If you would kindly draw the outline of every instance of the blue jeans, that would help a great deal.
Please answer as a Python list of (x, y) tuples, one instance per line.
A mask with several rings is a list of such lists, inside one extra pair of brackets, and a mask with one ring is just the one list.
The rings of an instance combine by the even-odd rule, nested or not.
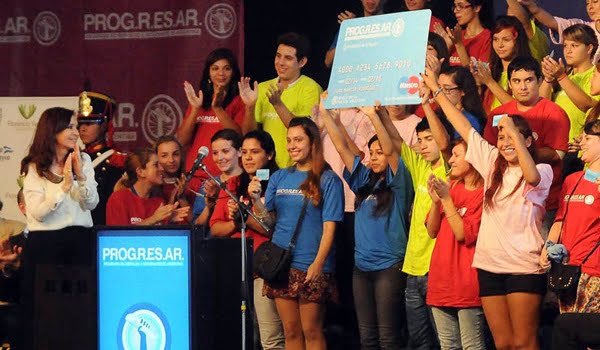
[(405, 296), (406, 300), (406, 313), (408, 328), (410, 339), (409, 344), (411, 349), (426, 350), (437, 349), (436, 333), (430, 308), (426, 303), (426, 299), (428, 276), (416, 276), (408, 275), (407, 280)]
[(481, 307), (465, 308), (441, 307), (432, 307), (432, 311), (441, 347), (442, 350), (486, 350), (484, 333), (485, 325), (483, 310)]
[(406, 283), (406, 275), (401, 271), (402, 261), (384, 270), (366, 272), (355, 268), (353, 274), (353, 291), (360, 335), (361, 349), (400, 349), (403, 343), (402, 328), (404, 321), (403, 313), (404, 305), (404, 290)]

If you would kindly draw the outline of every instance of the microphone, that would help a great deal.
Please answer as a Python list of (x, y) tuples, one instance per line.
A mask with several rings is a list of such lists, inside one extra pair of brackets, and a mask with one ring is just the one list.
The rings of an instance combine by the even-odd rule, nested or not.
[(193, 175), (198, 169), (201, 165), (204, 158), (208, 156), (209, 152), (209, 149), (205, 146), (203, 146), (199, 148), (197, 157), (196, 158), (191, 169), (186, 175), (186, 182), (189, 182)]

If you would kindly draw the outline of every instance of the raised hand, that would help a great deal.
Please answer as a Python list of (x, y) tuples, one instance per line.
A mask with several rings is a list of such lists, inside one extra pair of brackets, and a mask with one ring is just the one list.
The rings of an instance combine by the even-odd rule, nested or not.
[(185, 174), (181, 174), (180, 178), (176, 179), (175, 187), (172, 191), (169, 197), (169, 204), (173, 203), (184, 194), (185, 186), (186, 181)]
[(269, 89), (266, 94), (269, 101), (273, 106), (276, 106), (282, 104), (281, 97), (282, 94), (284, 89), (282, 84), (278, 83), (270, 86)]
[(161, 203), (161, 204), (155, 211), (152, 215), (152, 218), (155, 223), (157, 223), (161, 222), (170, 218), (173, 213), (174, 209), (177, 207), (178, 203), (170, 204), (165, 205)]
[(447, 47), (450, 48), (453, 46), (453, 43), (450, 37), (443, 26), (440, 25), (440, 23), (435, 23), (434, 26), (434, 32), (442, 37), (446, 43)]
[(175, 222), (180, 222), (184, 221), (187, 217), (189, 213), (190, 207), (188, 206), (183, 207), (179, 208), (175, 208), (176, 206), (174, 203), (174, 209), (171, 214), (171, 218), (170, 221)]
[(260, 200), (262, 191), (262, 188), (260, 180), (258, 177), (254, 176), (251, 180), (248, 186), (248, 194), (250, 198), (254, 201)]
[(558, 79), (562, 77), (562, 76), (566, 74), (566, 68), (561, 57), (558, 62), (553, 58), (547, 55), (542, 61), (542, 69), (544, 73), (550, 75), (554, 79)]
[(423, 81), (419, 81), (419, 95), (421, 99), (421, 104), (426, 105), (424, 104), (429, 104), (429, 100), (431, 95), (431, 90)]
[(338, 23), (341, 24), (344, 20), (356, 18), (356, 14), (355, 14), (352, 12), (347, 10), (345, 11), (344, 11), (339, 14), (338, 15)]
[(433, 189), (440, 200), (445, 199), (449, 197), (449, 193), (450, 187), (448, 183), (440, 178), (434, 177), (432, 181), (431, 181)]
[(435, 56), (429, 53), (426, 57), (426, 67), (431, 70), (435, 77), (438, 79), (441, 68), (442, 63), (444, 62), (445, 58), (439, 59)]
[(237, 203), (233, 200), (229, 199), (227, 203), (228, 213), (228, 219), (231, 220), (236, 220), (238, 216), (239, 211), (239, 207)]
[(72, 163), (72, 153), (70, 153), (67, 157), (63, 170), (63, 181), (62, 188), (63, 192), (68, 193), (71, 189), (73, 185)]
[(247, 77), (242, 77), (238, 83), (239, 93), (240, 97), (246, 106), (250, 106), (255, 105), (258, 98), (258, 83), (259, 82), (255, 81), (252, 88), (250, 84), (251, 78)]
[(423, 82), (429, 89), (433, 91), (437, 90), (438, 86), (437, 78), (436, 78), (434, 73), (428, 68), (426, 67), (425, 71), (421, 76)]
[(457, 24), (452, 28), (446, 27), (446, 32), (448, 36), (454, 45), (455, 45), (462, 42), (462, 30), (461, 25)]
[(435, 189), (435, 184), (434, 184), (436, 179), (435, 175), (431, 174), (429, 178), (428, 177), (427, 186), (428, 192), (431, 198), (433, 203), (437, 205), (441, 202), (441, 200), (437, 193)]
[(512, 118), (507, 115), (504, 115), (500, 120), (498, 124), (499, 131), (501, 129), (502, 129), (506, 132), (507, 136), (511, 138), (513, 142), (517, 142), (518, 138), (523, 138), (523, 136), (515, 125), (512, 119)]
[(220, 189), (217, 183), (211, 179), (205, 181), (203, 187), (204, 185), (204, 191), (207, 197), (209, 197), (216, 198), (219, 193)]
[(476, 81), (486, 85), (492, 81), (493, 79), (491, 71), (488, 65), (485, 62), (477, 61), (475, 62), (471, 62), (471, 72), (476, 80)]
[(223, 85), (218, 85), (214, 84), (214, 90), (211, 104), (212, 108), (222, 108), (224, 100), (226, 96), (227, 90), (226, 92), (226, 87)]
[(76, 145), (73, 152), (72, 153), (72, 169), (73, 173), (76, 177), (77, 181), (86, 181), (86, 178), (83, 172), (82, 167), (82, 161), (81, 152), (79, 148), (80, 147)]
[(188, 81), (184, 81), (184, 91), (186, 95), (188, 102), (191, 106), (195, 108), (199, 108), (202, 106), (203, 100), (203, 94), (202, 90), (199, 90), (197, 95), (196, 95), (194, 87)]

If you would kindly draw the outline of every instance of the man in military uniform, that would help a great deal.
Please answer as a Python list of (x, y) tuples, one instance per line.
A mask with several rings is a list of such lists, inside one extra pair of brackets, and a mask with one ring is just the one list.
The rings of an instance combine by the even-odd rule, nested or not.
[(111, 119), (116, 110), (116, 101), (103, 93), (84, 91), (79, 96), (78, 126), (80, 137), (85, 146), (85, 152), (90, 155), (95, 173), (95, 179), (98, 184), (99, 203), (92, 212), (93, 221), (95, 225), (106, 225), (106, 205), (116, 183), (123, 174), (126, 154), (115, 151), (112, 147), (112, 128)]

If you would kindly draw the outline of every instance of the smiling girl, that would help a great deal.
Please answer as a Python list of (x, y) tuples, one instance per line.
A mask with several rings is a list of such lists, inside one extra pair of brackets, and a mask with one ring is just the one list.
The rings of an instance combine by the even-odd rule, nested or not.
[(281, 284), (266, 283), (262, 292), (274, 300), (283, 323), (286, 349), (324, 349), (326, 345), (323, 330), (326, 301), (337, 300), (337, 291), (334, 274), (335, 270), (333, 246), (336, 222), (342, 221), (344, 212), (344, 199), (342, 182), (328, 166), (324, 160), (322, 145), (318, 127), (310, 118), (299, 117), (291, 120), (287, 135), (287, 149), (294, 166), (277, 171), (270, 179), (266, 192), (266, 205), (260, 200), (261, 186), (258, 178), (254, 177), (248, 188), (249, 195), (252, 200), (254, 212), (274, 228), (272, 242), (282, 248), (287, 249), (305, 200), (307, 201), (306, 213), (299, 231), (287, 283)]
[[(536, 154), (533, 133), (526, 120), (519, 116), (503, 116), (498, 125), (499, 134), (496, 146), (491, 145), (476, 132), (465, 117), (444, 94), (437, 94), (436, 100), (456, 130), (468, 144), (466, 159), (484, 178), (484, 197), (482, 219), (472, 267), (477, 267), (481, 302), (497, 348), (538, 349), (537, 330), (539, 322), (539, 310), (546, 287), (545, 273), (538, 263), (543, 243), (540, 232), (541, 224), (545, 212), (544, 206), (552, 181), (552, 169), (548, 164), (535, 164)], [(427, 69), (423, 76), (425, 84), (432, 90), (439, 88), (432, 71)]]
[[(200, 88), (197, 95), (193, 86), (186, 81), (183, 86), (189, 103), (183, 122), (177, 131), (177, 137), (187, 151), (187, 156), (185, 162), (185, 170), (189, 172), (194, 162), (199, 148), (205, 146), (211, 148), (211, 138), (217, 131), (227, 128), (234, 130), (241, 134), (241, 125), (245, 110), (244, 104), (239, 95), (238, 85), (241, 75), (236, 57), (231, 50), (224, 48), (219, 48), (208, 54), (200, 83)], [(197, 190), (206, 176), (202, 171), (198, 169), (190, 183), (190, 188)], [(219, 170), (212, 159), (208, 158), (204, 160), (209, 171), (215, 173)]]

